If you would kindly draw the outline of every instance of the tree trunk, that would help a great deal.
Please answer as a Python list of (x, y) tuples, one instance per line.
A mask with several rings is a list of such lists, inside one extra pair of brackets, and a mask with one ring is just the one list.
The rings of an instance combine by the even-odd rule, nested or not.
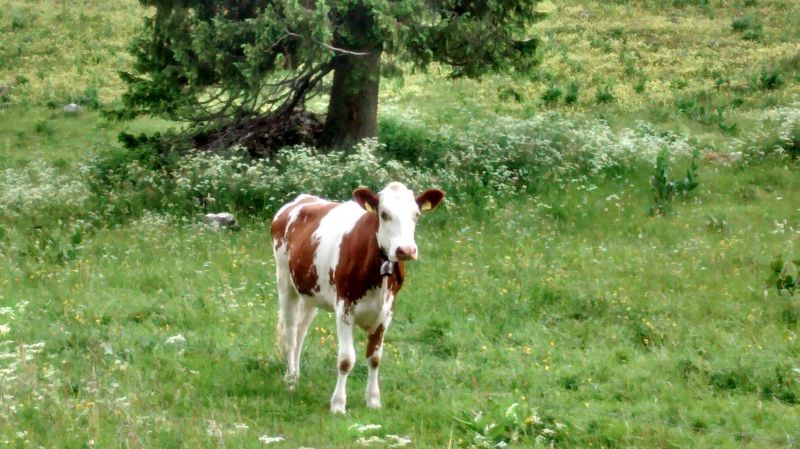
[(324, 144), (330, 148), (350, 148), (364, 138), (376, 137), (377, 133), (377, 110), (381, 62), (382, 44), (375, 34), (376, 23), (370, 9), (360, 2), (350, 9), (341, 19), (341, 31), (334, 36), (333, 43), (335, 47), (355, 53), (367, 53), (363, 54), (338, 53), (334, 60), (334, 74), (324, 132)]
[(360, 50), (369, 54), (364, 56), (352, 55), (338, 55), (335, 63), (333, 83), (331, 90), (327, 116), (324, 130), (326, 146), (333, 148), (349, 148), (363, 139), (377, 136), (377, 114), (380, 72), (381, 52), (379, 48)]

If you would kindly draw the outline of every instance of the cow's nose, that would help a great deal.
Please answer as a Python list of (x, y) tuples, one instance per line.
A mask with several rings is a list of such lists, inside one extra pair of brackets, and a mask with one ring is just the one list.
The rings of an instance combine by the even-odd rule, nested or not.
[(417, 246), (401, 246), (396, 249), (396, 256), (398, 260), (404, 260), (402, 261), (411, 260), (415, 260), (417, 257)]

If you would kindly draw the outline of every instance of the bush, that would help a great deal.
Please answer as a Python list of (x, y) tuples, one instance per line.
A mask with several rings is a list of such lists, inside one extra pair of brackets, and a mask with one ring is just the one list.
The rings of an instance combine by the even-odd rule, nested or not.
[(733, 20), (731, 24), (733, 31), (741, 33), (743, 39), (753, 41), (761, 39), (763, 32), (763, 27), (758, 17), (754, 14), (750, 14)]
[(543, 101), (547, 104), (552, 104), (557, 102), (561, 97), (563, 93), (559, 87), (551, 85), (543, 92), (541, 97)]
[(84, 180), (75, 178), (59, 172), (56, 168), (38, 160), (23, 168), (8, 168), (0, 171), (0, 208), (3, 212), (3, 218), (18, 220), (26, 220), (36, 223), (46, 221), (58, 221), (59, 219), (82, 214), (87, 201), (90, 197), (90, 193)]
[(796, 160), (800, 155), (800, 110), (796, 105), (792, 107), (783, 107), (767, 110), (763, 115), (763, 121), (756, 130), (739, 143), (738, 151), (751, 158), (758, 158), (771, 155), (788, 156)]
[(651, 178), (651, 185), (653, 197), (653, 204), (650, 208), (649, 215), (658, 216), (662, 216), (666, 214), (675, 197), (678, 196), (685, 199), (691, 191), (698, 187), (697, 172), (699, 168), (698, 162), (699, 152), (695, 150), (692, 160), (690, 169), (687, 170), (686, 175), (683, 179), (669, 180), (669, 152), (663, 151), (658, 154), (653, 176)]
[(93, 86), (89, 86), (80, 94), (71, 98), (69, 102), (77, 104), (89, 109), (98, 109), (100, 105), (99, 93), (97, 88)]
[(596, 101), (601, 104), (611, 103), (614, 99), (613, 90), (613, 86), (609, 83), (604, 86), (597, 89), (595, 96)]
[(452, 151), (456, 143), (440, 135), (434, 134), (418, 125), (409, 124), (393, 119), (382, 119), (378, 125), (378, 132), (379, 140), (382, 144), (381, 150), (386, 157), (422, 166), (435, 165), (447, 152)]
[(784, 295), (793, 296), (798, 286), (798, 270), (800, 266), (800, 259), (790, 260), (784, 260), (783, 255), (779, 255), (774, 258), (770, 264), (770, 268), (771, 274), (767, 282), (767, 287), (775, 287), (780, 295)]
[(647, 79), (646, 75), (641, 75), (638, 79), (635, 85), (634, 86), (634, 91), (638, 94), (642, 94), (646, 91), (647, 83)]
[(568, 86), (567, 91), (565, 95), (564, 100), (566, 104), (574, 104), (578, 102), (579, 96), (579, 85), (575, 82), (571, 82)]
[(775, 90), (781, 87), (784, 83), (784, 79), (782, 74), (778, 68), (765, 66), (763, 67), (758, 75), (757, 84), (761, 89), (770, 90)]
[(392, 180), (401, 179), (413, 189), (437, 186), (447, 190), (449, 199), (456, 202), (469, 201), (493, 208), (501, 197), (535, 190), (539, 184), (557, 182), (583, 174), (617, 172), (643, 163), (665, 148), (675, 155), (690, 155), (692, 148), (685, 136), (658, 132), (641, 122), (634, 128), (613, 131), (604, 121), (579, 122), (568, 120), (557, 114), (548, 114), (524, 120), (500, 118), (493, 124), (465, 130), (443, 129), (436, 133), (396, 122), (381, 122), (385, 142), (365, 140), (351, 153), (323, 152), (304, 146), (284, 148), (272, 159), (252, 160), (244, 150), (235, 148), (216, 154), (180, 151), (162, 144), (163, 139), (123, 134), (120, 139), (131, 149), (114, 150), (93, 159), (85, 169), (85, 185), (107, 220), (127, 220), (148, 210), (163, 211), (175, 216), (190, 216), (203, 212), (229, 211), (268, 217), (281, 205), (303, 191), (335, 199), (349, 198), (353, 189), (362, 185), (378, 188)]
[(33, 129), (35, 133), (39, 134), (43, 134), (49, 137), (53, 135), (54, 131), (53, 127), (49, 120), (45, 119), (42, 119), (35, 122)]

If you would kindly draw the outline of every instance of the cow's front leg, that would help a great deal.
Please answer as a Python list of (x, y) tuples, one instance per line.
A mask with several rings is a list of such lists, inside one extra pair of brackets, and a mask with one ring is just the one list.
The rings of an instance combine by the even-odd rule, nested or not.
[(353, 339), (353, 317), (349, 312), (345, 300), (338, 300), (336, 306), (335, 311), (338, 342), (338, 358), (337, 362), (338, 370), (338, 377), (336, 387), (331, 399), (331, 411), (334, 413), (345, 413), (346, 409), (346, 385), (348, 376), (355, 362), (355, 353)]
[(365, 394), (367, 408), (381, 408), (381, 404), (379, 384), (379, 368), (382, 356), (384, 333), (391, 319), (387, 318), (384, 323), (378, 326), (368, 337), (366, 356), (368, 363), (368, 379)]

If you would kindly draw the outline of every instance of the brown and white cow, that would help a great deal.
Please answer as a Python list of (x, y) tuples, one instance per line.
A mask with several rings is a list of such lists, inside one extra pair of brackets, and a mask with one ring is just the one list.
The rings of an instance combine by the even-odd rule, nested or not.
[(288, 358), (288, 366), (285, 379), (291, 390), (297, 383), (301, 350), (309, 326), (319, 307), (335, 312), (338, 340), (338, 380), (331, 401), (331, 412), (344, 414), (346, 407), (346, 381), (355, 361), (353, 329), (356, 324), (368, 333), (366, 356), (370, 365), (366, 392), (366, 403), (369, 408), (381, 408), (378, 380), (378, 370), (381, 359), (383, 336), (391, 321), (395, 298), (404, 281), (403, 262), (417, 259), (418, 253), (414, 235), (419, 213), (435, 209), (444, 197), (444, 192), (437, 189), (428, 190), (418, 196), (401, 183), (392, 182), (377, 195), (368, 189), (358, 189), (353, 192), (353, 201), (338, 203), (304, 194), (282, 207), (275, 216), (271, 228), (276, 264), (277, 284), (280, 307), (278, 326), (278, 337)]

